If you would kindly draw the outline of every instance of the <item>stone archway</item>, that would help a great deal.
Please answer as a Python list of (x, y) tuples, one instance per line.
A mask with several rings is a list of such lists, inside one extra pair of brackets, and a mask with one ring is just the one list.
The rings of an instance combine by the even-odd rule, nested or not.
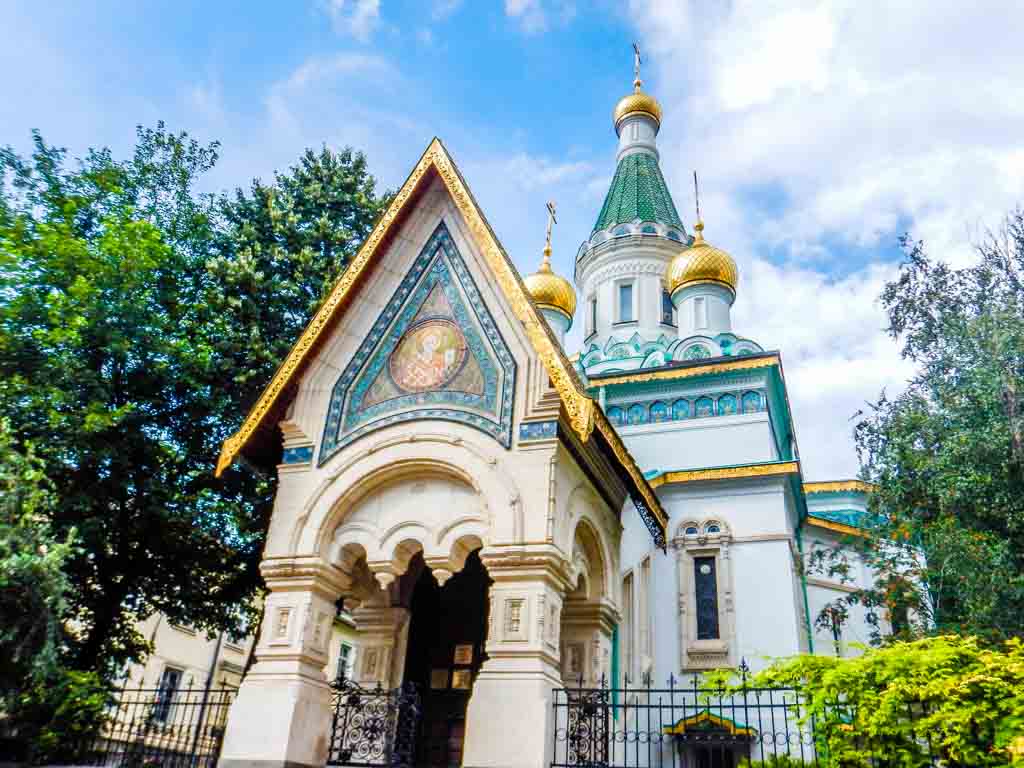
[(610, 593), (609, 564), (597, 531), (590, 521), (585, 518), (578, 520), (573, 534), (570, 579), (572, 588), (564, 598), (561, 619), (561, 667), (562, 679), (567, 687), (591, 687), (600, 685), (603, 677), (606, 681), (610, 673), (612, 633), (618, 617)]

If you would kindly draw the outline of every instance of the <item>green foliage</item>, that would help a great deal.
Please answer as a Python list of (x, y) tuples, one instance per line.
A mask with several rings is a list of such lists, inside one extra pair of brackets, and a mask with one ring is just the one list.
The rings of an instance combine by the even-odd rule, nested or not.
[[(908, 257), (897, 280), (887, 285), (881, 297), (889, 316), (891, 334), (902, 341), (904, 354), (919, 370), (904, 393), (891, 399), (884, 394), (861, 416), (854, 433), (866, 478), (880, 486), (871, 499), (870, 538), (851, 547), (879, 575), (878, 588), (853, 592), (847, 601), (865, 604), (871, 617), (908, 615), (903, 635), (954, 631), (997, 639), (1024, 635), (1024, 215), (1018, 210), (1007, 219), (1004, 231), (979, 245), (976, 265), (957, 270), (927, 255), (922, 245), (905, 242)], [(824, 566), (840, 576), (849, 569), (849, 556), (833, 551)]]
[(96, 672), (59, 670), (45, 680), (41, 680), (20, 695), (14, 720), (19, 736), (31, 745), (31, 759), (36, 764), (72, 764), (91, 748), (107, 720), (114, 701), (108, 686)]
[(60, 541), (52, 534), (48, 521), (56, 500), (39, 460), (30, 448), (23, 453), (15, 447), (8, 422), (0, 418), (0, 704), (9, 710), (13, 703), (12, 698), (25, 686), (45, 679), (55, 671), (66, 606), (67, 579), (62, 570), (63, 563), (72, 551), (72, 532)]
[(227, 420), (237, 419), (251, 406), (361, 244), (388, 203), (390, 195), (378, 196), (363, 154), (347, 148), (336, 153), (324, 146), (318, 154), (308, 149), (287, 173), (277, 173), (271, 186), (255, 179), (248, 192), (238, 188), (233, 195), (220, 197), (217, 207), (221, 223), (216, 241), (217, 255), (207, 263), (213, 280), (205, 301), (210, 305), (218, 363), (236, 390)]
[(37, 134), (34, 154), (28, 162), (5, 150), (0, 157), (5, 193), (0, 212), (0, 373), (0, 411), (9, 418), (20, 440), (34, 443), (59, 500), (49, 518), (57, 537), (75, 529), (78, 548), (68, 559), (70, 620), (77, 631), (69, 640), (69, 664), (84, 670), (100, 664), (105, 674), (146, 650), (134, 622), (159, 609), (172, 620), (210, 628), (233, 622), (230, 606), (253, 591), (260, 540), (248, 535), (238, 519), (239, 504), (220, 493), (210, 472), (219, 437), (228, 431), (211, 420), (213, 350), (205, 334), (205, 260), (212, 231), (206, 203), (191, 193), (196, 179), (213, 165), (216, 151), (160, 129), (141, 132), (134, 158), (118, 163), (106, 152), (91, 152), (76, 171), (65, 168), (63, 152), (46, 145)]
[(933, 752), (948, 768), (1010, 765), (1008, 747), (1024, 730), (1024, 644), (1015, 638), (994, 649), (972, 637), (940, 636), (911, 642), (895, 642), (883, 648), (869, 649), (860, 657), (801, 656), (778, 662), (754, 677), (753, 685), (794, 687), (800, 689), (807, 703), (806, 720), (813, 718), (820, 756), (826, 768), (858, 768), (879, 765), (898, 765), (904, 768), (931, 767), (926, 744), (930, 741)]
[(146, 653), (147, 641), (137, 633), (137, 622), (158, 610), (171, 621), (213, 631), (237, 629), (240, 605), (248, 605), (260, 582), (258, 565), (273, 495), (273, 480), (234, 470), (218, 481), (212, 474), (221, 443), (234, 431), (327, 290), (369, 230), (382, 205), (361, 153), (307, 152), (290, 172), (230, 198), (198, 194), (197, 185), (217, 160), (218, 145), (205, 146), (159, 127), (139, 130), (136, 150), (129, 160), (116, 160), (108, 150), (91, 151), (72, 169), (63, 153), (35, 135), (35, 152), (26, 160), (7, 149), (0, 152), (0, 416), (8, 418), (18, 443), (33, 443), (59, 502), (45, 513), (58, 541), (75, 531), (78, 548), (67, 555), (69, 626), (76, 628), (66, 642), (66, 662), (76, 669), (98, 669), (104, 676)]

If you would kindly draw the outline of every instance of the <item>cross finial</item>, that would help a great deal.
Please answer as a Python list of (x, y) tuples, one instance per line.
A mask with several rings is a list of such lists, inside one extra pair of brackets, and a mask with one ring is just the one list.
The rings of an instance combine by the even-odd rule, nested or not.
[(546, 205), (548, 213), (548, 218), (546, 232), (546, 238), (542, 268), (550, 268), (551, 241), (553, 226), (557, 222), (556, 213), (556, 205), (554, 201), (549, 201)]
[(634, 85), (635, 89), (639, 90), (642, 84), (640, 77), (640, 69), (642, 61), (639, 47), (637, 42), (633, 42), (634, 58), (634, 76), (635, 74)]
[(701, 216), (699, 200), (699, 190), (698, 177), (695, 169), (693, 173), (694, 181), (696, 214), (698, 222), (701, 220)]

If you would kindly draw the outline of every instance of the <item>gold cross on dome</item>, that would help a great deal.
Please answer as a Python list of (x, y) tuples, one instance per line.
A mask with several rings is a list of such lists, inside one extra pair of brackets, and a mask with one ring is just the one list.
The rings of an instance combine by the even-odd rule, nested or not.
[(550, 249), (551, 243), (553, 224), (557, 223), (556, 212), (556, 205), (554, 201), (549, 201), (546, 205), (548, 212), (548, 219), (546, 233), (546, 247)]
[(635, 77), (634, 84), (636, 88), (639, 88), (642, 83), (640, 76), (640, 69), (642, 61), (639, 47), (637, 42), (633, 42), (634, 58), (634, 71)]

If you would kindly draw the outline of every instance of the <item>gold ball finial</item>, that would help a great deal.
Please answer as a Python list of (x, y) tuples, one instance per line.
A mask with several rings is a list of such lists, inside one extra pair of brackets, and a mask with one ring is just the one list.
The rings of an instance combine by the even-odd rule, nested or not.
[(738, 270), (735, 260), (725, 251), (708, 244), (703, 238), (704, 222), (698, 219), (694, 227), (695, 234), (693, 243), (674, 257), (666, 270), (665, 281), (670, 295), (687, 286), (701, 284), (717, 284), (727, 288), (735, 297), (738, 280)]
[(543, 309), (552, 309), (566, 316), (571, 324), (576, 307), (577, 297), (574, 289), (568, 280), (554, 273), (551, 267), (551, 241), (552, 227), (556, 221), (556, 211), (554, 202), (548, 202), (548, 220), (546, 238), (541, 265), (536, 272), (523, 279), (527, 290), (536, 304)]
[(617, 104), (613, 113), (613, 120), (616, 132), (618, 132), (621, 121), (630, 115), (639, 114), (644, 114), (654, 119), (656, 123), (656, 130), (661, 127), (662, 111), (660, 105), (654, 97), (642, 92), (642, 81), (640, 77), (641, 58), (638, 44), (634, 42), (634, 79), (633, 83), (634, 91), (621, 99)]

